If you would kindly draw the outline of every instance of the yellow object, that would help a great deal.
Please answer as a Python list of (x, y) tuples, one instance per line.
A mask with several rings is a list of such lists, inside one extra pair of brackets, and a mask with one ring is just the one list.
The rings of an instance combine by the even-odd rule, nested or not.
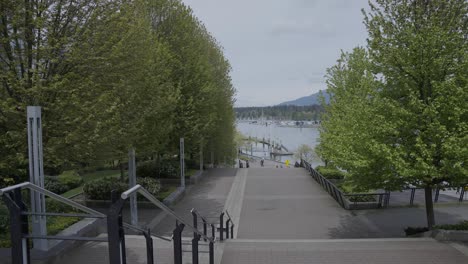
[(289, 166), (289, 160), (286, 160), (285, 162), (286, 166)]

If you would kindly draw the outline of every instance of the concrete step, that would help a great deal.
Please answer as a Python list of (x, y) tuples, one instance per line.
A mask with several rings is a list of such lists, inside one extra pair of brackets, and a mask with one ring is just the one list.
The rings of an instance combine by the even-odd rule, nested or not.
[(277, 263), (304, 264), (316, 263), (339, 264), (343, 263), (352, 264), (370, 263), (375, 264), (389, 264), (393, 263), (408, 264), (440, 263), (451, 264), (468, 263), (468, 246), (461, 244), (442, 243), (430, 238), (405, 238), (401, 239), (317, 239), (313, 240), (281, 239), (276, 240), (238, 239), (226, 241), (224, 252), (221, 263), (226, 264), (242, 263), (271, 264)]

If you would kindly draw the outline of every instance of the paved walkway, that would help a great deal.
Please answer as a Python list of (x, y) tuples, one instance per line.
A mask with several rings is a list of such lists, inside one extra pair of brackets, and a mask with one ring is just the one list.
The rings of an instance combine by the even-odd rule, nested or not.
[[(213, 169), (196, 185), (189, 188), (185, 197), (173, 209), (191, 223), (190, 208), (196, 208), (203, 214), (210, 217), (217, 217), (222, 210), (228, 210), (236, 226), (234, 230), (236, 239), (216, 244), (216, 255), (215, 259), (217, 264), (247, 264), (251, 263), (266, 264), (282, 263), (289, 264), (314, 263), (320, 264), (357, 263), (388, 264), (392, 263), (411, 264), (429, 264), (434, 263), (453, 264), (468, 263), (468, 250), (465, 244), (441, 243), (431, 239), (410, 239), (404, 238), (403, 228), (407, 226), (423, 226), (425, 222), (424, 208), (392, 208), (381, 210), (348, 211), (343, 209), (301, 168), (277, 168), (270, 166), (259, 168), (254, 167), (247, 169)], [(107, 243), (86, 243), (49, 263), (81, 264), (86, 263), (107, 263)], [(436, 206), (437, 223), (451, 223), (468, 218), (468, 207), (464, 205), (457, 206)], [(144, 241), (141, 236), (126, 236), (127, 263), (146, 263)], [(155, 240), (154, 254), (156, 263), (173, 263), (173, 251), (171, 243)], [(158, 234), (168, 235), (174, 227), (174, 220), (161, 214), (152, 221), (154, 225), (153, 231)], [(191, 263), (190, 252), (184, 253), (184, 263)], [(208, 263), (204, 252), (199, 263)], [(187, 239), (191, 236), (191, 232), (186, 232)]]
[(250, 168), (248, 172), (246, 187), (239, 227), (238, 238), (277, 239), (290, 239), (329, 238), (328, 230), (339, 225), (340, 219), (351, 214), (343, 209), (318, 185), (307, 175), (305, 170), (301, 168)]
[[(219, 214), (222, 212), (226, 202), (227, 197), (236, 175), (237, 169), (222, 168), (224, 169), (212, 169), (206, 172), (201, 181), (197, 184), (188, 188), (184, 198), (172, 208), (176, 213), (189, 223), (192, 223), (193, 218), (190, 212), (193, 207), (203, 216), (217, 222), (219, 218)], [(175, 219), (169, 216), (166, 216), (157, 224), (152, 227), (152, 232), (159, 235), (172, 235), (172, 232), (175, 226)], [(184, 235), (191, 236), (192, 233), (187, 230), (184, 230)]]

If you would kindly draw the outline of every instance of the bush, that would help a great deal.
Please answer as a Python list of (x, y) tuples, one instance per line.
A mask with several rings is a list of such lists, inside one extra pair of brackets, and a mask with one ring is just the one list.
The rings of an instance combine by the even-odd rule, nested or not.
[(466, 231), (468, 231), (468, 219), (457, 224), (438, 225), (434, 226), (434, 229), (453, 230)]
[(158, 177), (159, 168), (158, 167), (156, 162), (154, 161), (144, 161), (146, 162), (141, 162), (137, 164), (136, 173), (138, 177), (142, 177), (146, 178), (147, 177), (154, 178)]
[(160, 162), (152, 161), (147, 161), (138, 163), (136, 171), (138, 177), (147, 178), (145, 177), (156, 178), (174, 178), (178, 176), (179, 164), (177, 160), (173, 159), (167, 159)]
[(111, 200), (111, 190), (115, 190), (120, 193), (128, 189), (128, 184), (119, 181), (115, 178), (111, 177), (106, 177), (89, 182), (84, 185), (83, 190), (85, 194), (88, 199), (97, 200)]
[(59, 182), (62, 184), (66, 185), (69, 191), (70, 190), (76, 188), (82, 185), (83, 181), (82, 177), (75, 171), (66, 171), (59, 175), (58, 178)]
[(375, 202), (376, 200), (374, 196), (372, 195), (361, 195), (357, 196), (349, 196), (348, 198), (350, 202)]
[(160, 193), (161, 189), (160, 181), (152, 178), (137, 178), (137, 182), (149, 192), (153, 195), (156, 196)]
[(44, 188), (54, 193), (61, 194), (67, 192), (69, 189), (66, 185), (59, 182), (58, 177), (50, 176), (46, 176), (44, 179)]
[(8, 231), (9, 233), (9, 214), (8, 210), (4, 204), (2, 203), (0, 203), (0, 234), (6, 234)]
[(316, 169), (317, 173), (318, 172), (323, 176), (328, 179), (335, 179), (339, 180), (340, 179), (344, 179), (346, 174), (345, 172), (341, 171), (338, 169), (333, 167), (317, 166)]

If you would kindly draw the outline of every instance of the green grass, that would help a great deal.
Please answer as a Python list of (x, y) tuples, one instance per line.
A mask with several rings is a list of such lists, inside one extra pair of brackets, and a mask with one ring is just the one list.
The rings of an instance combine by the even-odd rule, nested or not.
[(120, 170), (103, 170), (101, 171), (97, 171), (89, 173), (87, 173), (83, 175), (82, 176), (85, 183), (96, 179), (107, 177), (112, 177), (119, 178), (120, 176)]
[(164, 191), (159, 193), (156, 198), (161, 201), (162, 201), (167, 197), (173, 192), (177, 189), (177, 186), (168, 186)]
[(72, 189), (62, 194), (65, 198), (70, 198), (75, 196), (83, 192), (83, 186), (79, 186), (79, 187)]
[(188, 177), (194, 176), (193, 175), (197, 172), (199, 171), (195, 169), (188, 169), (185, 174), (186, 179)]

